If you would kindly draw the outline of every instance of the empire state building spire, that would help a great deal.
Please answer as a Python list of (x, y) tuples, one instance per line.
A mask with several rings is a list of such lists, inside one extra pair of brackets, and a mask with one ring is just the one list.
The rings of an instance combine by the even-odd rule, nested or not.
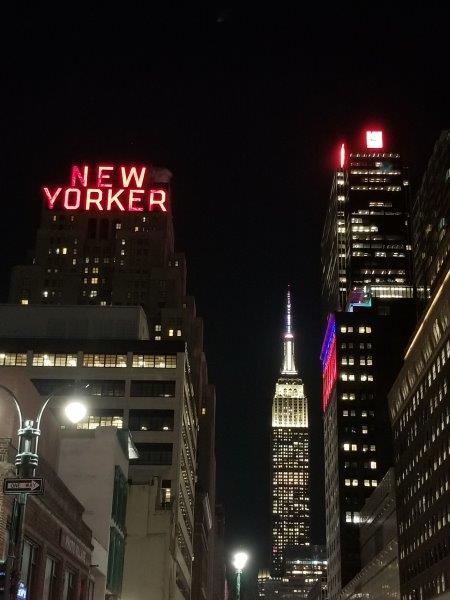
[(283, 336), (284, 355), (283, 366), (281, 373), (283, 375), (297, 375), (298, 373), (295, 366), (294, 353), (294, 347), (293, 336), (291, 328), (291, 308), (290, 287), (288, 287), (287, 294), (286, 326), (285, 332)]

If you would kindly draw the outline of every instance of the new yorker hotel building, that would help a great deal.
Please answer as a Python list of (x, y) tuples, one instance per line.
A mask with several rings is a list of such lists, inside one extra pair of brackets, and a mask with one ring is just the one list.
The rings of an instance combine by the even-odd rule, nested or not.
[[(9, 300), (22, 312), (3, 319), (5, 327), (2, 353), (5, 365), (21, 365), (44, 396), (63, 380), (89, 382), (90, 412), (82, 427), (111, 426), (129, 428), (140, 457), (131, 464), (123, 593), (138, 599), (149, 589), (155, 598), (188, 598), (194, 589), (211, 587), (214, 530), (215, 480), (214, 444), (199, 450), (199, 431), (214, 436), (215, 389), (208, 382), (207, 366), (203, 350), (203, 323), (196, 313), (195, 300), (186, 294), (186, 269), (184, 256), (175, 252), (170, 203), (169, 171), (142, 166), (73, 166), (67, 186), (45, 186), (42, 191), (44, 206), (32, 263), (13, 269)], [(29, 321), (28, 333), (15, 326)], [(201, 499), (194, 519), (195, 493)], [(148, 506), (153, 507), (151, 519), (146, 517)]]
[(326, 314), (333, 310), (345, 310), (349, 292), (355, 288), (366, 288), (375, 298), (412, 298), (411, 255), (409, 209), (409, 185), (407, 172), (398, 153), (386, 150), (382, 131), (366, 131), (364, 143), (357, 149), (348, 153), (345, 143), (340, 146), (339, 166), (334, 175), (322, 238), (322, 299)]

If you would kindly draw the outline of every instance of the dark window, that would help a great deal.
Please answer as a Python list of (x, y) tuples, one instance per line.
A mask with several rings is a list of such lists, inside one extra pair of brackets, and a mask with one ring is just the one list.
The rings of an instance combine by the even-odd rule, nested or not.
[(70, 389), (69, 385), (74, 383), (74, 380), (60, 379), (31, 379), (32, 382), (36, 388), (40, 395), (50, 395), (61, 390), (62, 393), (65, 393), (64, 387), (68, 387)]
[(21, 574), (21, 581), (25, 584), (28, 598), (32, 597), (33, 591), (34, 575), (35, 577), (37, 559), (38, 547), (31, 542), (25, 539), (23, 547)]
[(100, 222), (100, 229), (99, 236), (101, 240), (105, 240), (109, 238), (109, 221), (106, 219), (102, 219)]
[(131, 396), (140, 397), (175, 397), (175, 381), (131, 381)]
[(136, 447), (139, 455), (139, 458), (132, 464), (162, 465), (170, 465), (172, 462), (172, 444), (164, 443), (136, 443)]
[(167, 430), (172, 431), (174, 426), (174, 410), (130, 410), (129, 415), (129, 429), (133, 431), (145, 430), (154, 431), (162, 431)]
[(88, 222), (88, 239), (94, 239), (96, 238), (97, 220), (93, 218), (90, 218)]
[(82, 382), (82, 385), (90, 385), (87, 389), (87, 394), (95, 396), (110, 396), (121, 397), (125, 395), (125, 380), (87, 380)]

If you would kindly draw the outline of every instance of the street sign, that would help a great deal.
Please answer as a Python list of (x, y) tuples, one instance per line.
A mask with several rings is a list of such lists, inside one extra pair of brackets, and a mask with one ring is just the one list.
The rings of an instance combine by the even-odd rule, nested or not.
[(42, 494), (44, 491), (44, 478), (29, 478), (25, 479), (9, 478), (4, 478), (3, 490), (4, 494), (18, 494), (22, 493), (33, 494)]

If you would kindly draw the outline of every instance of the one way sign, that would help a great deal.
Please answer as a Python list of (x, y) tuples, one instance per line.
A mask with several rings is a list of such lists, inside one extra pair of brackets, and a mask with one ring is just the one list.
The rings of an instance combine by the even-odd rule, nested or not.
[(4, 478), (3, 491), (6, 494), (17, 494), (21, 493), (36, 494), (42, 494), (44, 491), (44, 478), (15, 479), (17, 478)]

